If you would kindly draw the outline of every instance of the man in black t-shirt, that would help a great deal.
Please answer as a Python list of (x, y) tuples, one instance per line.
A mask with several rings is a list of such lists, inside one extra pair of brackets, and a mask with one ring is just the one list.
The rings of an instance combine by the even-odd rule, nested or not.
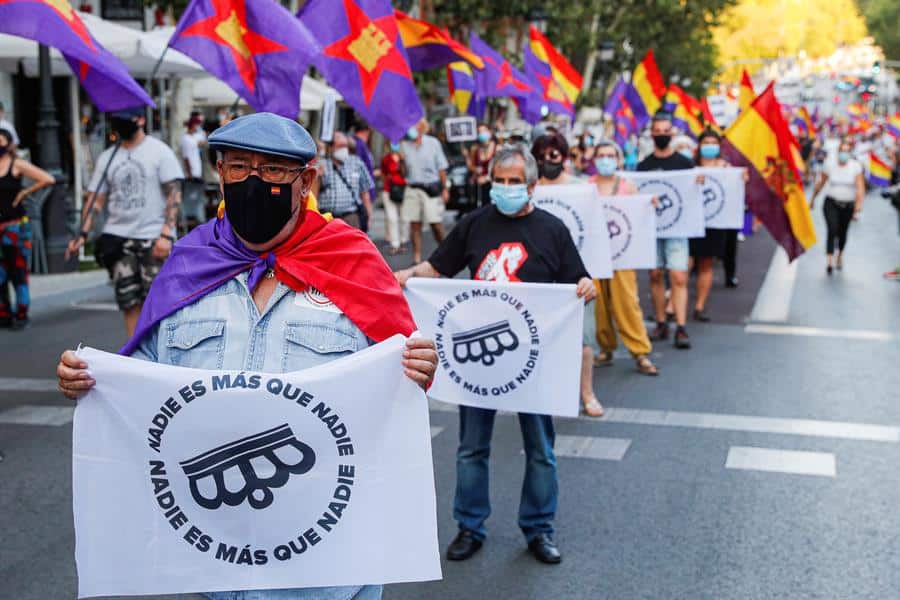
[[(690, 349), (690, 340), (684, 326), (686, 321), (688, 294), (687, 286), (688, 278), (689, 243), (687, 238), (657, 239), (657, 268), (650, 272), (650, 285), (657, 325), (651, 336), (654, 340), (661, 341), (668, 338), (669, 330), (666, 320), (664, 271), (668, 270), (671, 287), (671, 295), (677, 326), (674, 339), (675, 348)], [(673, 132), (671, 115), (661, 112), (654, 116), (651, 125), (651, 133), (655, 147), (653, 153), (638, 164), (637, 171), (678, 170), (691, 169), (695, 166), (692, 160), (674, 151), (671, 144)]]
[[(530, 199), (537, 180), (537, 163), (527, 148), (518, 146), (505, 146), (498, 150), (489, 170), (492, 181), (490, 196), (493, 203), (469, 214), (455, 227), (428, 260), (395, 274), (402, 286), (411, 277), (453, 277), (467, 266), (472, 279), (485, 281), (555, 283), (575, 283), (577, 296), (588, 302), (594, 298), (594, 288), (567, 228), (558, 218), (534, 206)], [(461, 530), (447, 549), (448, 560), (465, 560), (479, 550), (486, 534), (484, 523), (489, 515), (488, 468), (492, 430), (496, 411), (460, 405), (460, 443), (457, 454), (457, 483), (453, 514)], [(561, 555), (552, 538), (558, 495), (556, 464), (553, 448), (555, 435), (551, 416), (520, 413), (519, 417), (526, 457), (526, 471), (520, 504), (519, 523), (531, 551), (539, 561), (553, 564), (561, 561)]]

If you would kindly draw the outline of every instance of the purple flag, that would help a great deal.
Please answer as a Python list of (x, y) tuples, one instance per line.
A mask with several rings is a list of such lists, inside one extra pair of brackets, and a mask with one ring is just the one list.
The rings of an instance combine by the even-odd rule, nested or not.
[(308, 30), (279, 4), (270, 0), (192, 0), (179, 21), (169, 45), (194, 59), (228, 85), (257, 111), (272, 112), (292, 119), (296, 118), (300, 110), (299, 100), (301, 84), (313, 54), (320, 51)]
[(632, 110), (627, 97), (628, 89), (631, 87), (620, 77), (613, 89), (604, 108), (604, 112), (612, 117), (614, 126), (614, 139), (620, 146), (624, 146), (630, 134), (640, 132), (637, 118)]
[(473, 32), (470, 37), (470, 48), (481, 57), (485, 65), (484, 69), (474, 71), (478, 96), (483, 98), (490, 97), (502, 97), (525, 98), (532, 94), (536, 91), (534, 86), (522, 72), (515, 68), (500, 54), (484, 42)]
[(345, 101), (364, 117), (369, 124), (393, 141), (399, 140), (424, 114), (416, 92), (407, 56), (389, 0), (308, 0), (298, 14), (300, 21), (312, 32), (321, 50), (313, 59), (313, 64), (342, 95)]
[(152, 100), (131, 76), (123, 63), (99, 44), (88, 31), (80, 17), (67, 2), (37, 2), (30, 0), (0, 0), (0, 32), (26, 38), (55, 48), (62, 53), (95, 105), (101, 110), (106, 112), (146, 105), (156, 106)]
[(526, 103), (530, 105), (537, 105), (539, 115), (545, 112), (542, 108), (546, 106), (546, 112), (569, 115), (572, 119), (576, 118), (574, 105), (554, 78), (550, 64), (540, 59), (532, 49), (532, 43), (526, 42), (523, 49), (524, 61), (524, 74), (530, 78), (530, 82), (535, 88), (535, 93), (528, 97)]

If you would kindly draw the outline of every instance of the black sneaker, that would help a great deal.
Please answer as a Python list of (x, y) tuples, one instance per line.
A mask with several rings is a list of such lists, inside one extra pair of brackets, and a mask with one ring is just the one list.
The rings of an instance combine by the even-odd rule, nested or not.
[(737, 278), (736, 277), (733, 277), (726, 279), (725, 286), (727, 288), (737, 288), (739, 283)]
[(690, 339), (686, 331), (683, 327), (678, 327), (675, 333), (674, 338), (674, 347), (677, 349), (690, 349), (691, 347)]
[(30, 325), (30, 319), (26, 317), (24, 318), (18, 318), (14, 319), (11, 325), (11, 330), (16, 331), (20, 331), (26, 328)]
[(693, 316), (694, 320), (700, 322), (708, 322), (712, 319), (702, 310), (695, 309)]
[(663, 341), (668, 339), (669, 333), (669, 327), (667, 323), (663, 322), (657, 322), (656, 328), (651, 335), (651, 339), (655, 341)]

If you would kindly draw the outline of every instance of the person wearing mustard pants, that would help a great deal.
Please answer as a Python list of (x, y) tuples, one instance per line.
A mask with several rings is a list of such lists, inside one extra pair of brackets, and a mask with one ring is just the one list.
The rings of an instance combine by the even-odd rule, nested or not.
[(638, 297), (637, 277), (634, 270), (620, 270), (614, 272), (612, 279), (594, 280), (597, 293), (594, 309), (596, 320), (596, 337), (602, 352), (594, 360), (596, 366), (607, 366), (612, 363), (613, 353), (617, 346), (617, 331), (622, 340), (623, 344), (635, 359), (638, 371), (647, 375), (658, 375), (658, 370), (648, 357), (652, 349), (651, 343), (647, 333)]

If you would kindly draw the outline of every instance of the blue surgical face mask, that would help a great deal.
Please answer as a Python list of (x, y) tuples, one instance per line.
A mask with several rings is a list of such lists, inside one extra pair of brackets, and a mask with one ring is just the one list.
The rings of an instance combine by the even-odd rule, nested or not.
[(601, 157), (595, 160), (595, 166), (599, 175), (606, 177), (612, 176), (616, 171), (618, 166), (618, 162), (615, 158), (609, 157)]
[(418, 138), (419, 134), (417, 128), (414, 126), (409, 128), (406, 134), (406, 137), (410, 140), (415, 140)]
[(526, 184), (508, 184), (493, 183), (491, 187), (490, 194), (491, 201), (502, 214), (509, 216), (516, 214), (526, 206), (529, 201), (529, 196)]
[(489, 142), (491, 138), (491, 134), (487, 132), (480, 132), (478, 135), (478, 141), (483, 144), (485, 144)]
[(694, 155), (693, 151), (689, 148), (686, 148), (679, 150), (679, 153), (685, 157), (689, 159), (693, 160), (694, 156)]
[(845, 163), (849, 161), (851, 157), (850, 153), (845, 151), (840, 151), (838, 154), (838, 161), (841, 163)]
[(585, 143), (587, 147), (593, 146), (594, 142), (594, 140), (593, 136), (587, 136), (585, 139)]
[(720, 146), (717, 144), (702, 144), (700, 147), (700, 156), (705, 159), (713, 159), (718, 157), (720, 153)]
[(390, 143), (390, 148), (392, 152), (399, 152), (400, 150), (400, 144), (398, 143)]

